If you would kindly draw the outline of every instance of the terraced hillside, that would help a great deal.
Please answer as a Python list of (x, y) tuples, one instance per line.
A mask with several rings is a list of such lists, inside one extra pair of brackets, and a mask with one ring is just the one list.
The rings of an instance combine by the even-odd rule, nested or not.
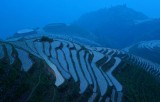
[(129, 47), (124, 49), (126, 51), (133, 54), (147, 59), (157, 63), (160, 64), (160, 59), (159, 61), (160, 57), (160, 51), (159, 53), (160, 49), (160, 40), (152, 40), (150, 41), (144, 41), (133, 45)]
[(83, 102), (98, 102), (138, 102), (149, 101), (158, 102), (160, 93), (159, 81), (160, 73), (160, 66), (153, 63), (149, 61), (143, 59), (118, 50), (106, 48), (98, 47), (93, 47), (85, 45), (78, 44), (73, 42), (61, 39), (56, 39), (51, 36), (44, 37), (38, 36), (33, 36), (31, 37), (24, 37), (20, 39), (11, 39), (5, 42), (0, 41), (0, 74), (0, 90), (1, 92), (0, 97), (0, 101), (21, 101), (25, 102), (29, 101), (56, 102)]

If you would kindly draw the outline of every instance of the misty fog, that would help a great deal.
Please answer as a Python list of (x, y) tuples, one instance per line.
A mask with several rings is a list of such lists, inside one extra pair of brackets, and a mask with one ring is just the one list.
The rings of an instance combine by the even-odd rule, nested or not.
[(160, 1), (158, 0), (140, 0), (142, 1), (136, 0), (2, 0), (4, 1), (0, 1), (0, 38), (5, 38), (12, 35), (14, 33), (18, 30), (20, 29), (29, 28), (41, 27), (49, 23), (65, 23), (69, 24), (78, 19), (81, 15), (86, 13), (88, 12), (95, 11), (102, 8), (109, 8), (116, 5), (121, 5), (125, 4), (129, 7), (134, 9), (134, 10), (142, 12), (148, 16), (152, 18), (156, 18), (160, 17), (159, 10), (160, 12)]

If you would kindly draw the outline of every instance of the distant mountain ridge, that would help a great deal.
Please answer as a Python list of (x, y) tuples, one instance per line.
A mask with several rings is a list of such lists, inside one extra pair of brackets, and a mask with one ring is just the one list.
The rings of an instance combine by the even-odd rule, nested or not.
[[(121, 23), (128, 25), (132, 25), (137, 21), (145, 20), (149, 18), (148, 17), (142, 13), (135, 11), (134, 10), (129, 8), (125, 5), (119, 5), (114, 7), (101, 9), (97, 11), (92, 12), (82, 15), (79, 20), (78, 19), (76, 23), (80, 24), (79, 25), (92, 31), (95, 30), (96, 30), (96, 28), (100, 26), (100, 25), (104, 25), (108, 23), (109, 24), (111, 23), (116, 24)], [(95, 29), (93, 28), (94, 25)], [(97, 27), (96, 26), (97, 24)]]
[(160, 30), (160, 20), (158, 19), (152, 19), (148, 17), (144, 14), (140, 12), (138, 12), (130, 8), (129, 8), (125, 5), (120, 5), (118, 6), (117, 6), (109, 8), (101, 9), (97, 11), (91, 12), (83, 15), (76, 21), (74, 23), (82, 27), (91, 32), (92, 32), (93, 35), (97, 37), (97, 42), (105, 46), (112, 48), (120, 48), (120, 49), (140, 41), (149, 40), (159, 39), (160, 35), (159, 28)]

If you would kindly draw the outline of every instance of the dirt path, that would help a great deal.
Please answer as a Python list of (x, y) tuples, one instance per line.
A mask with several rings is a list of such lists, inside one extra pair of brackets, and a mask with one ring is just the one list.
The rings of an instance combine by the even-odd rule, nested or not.
[(38, 81), (34, 88), (32, 90), (30, 94), (26, 100), (25, 102), (28, 102), (31, 97), (39, 85), (40, 83), (41, 74), (40, 73)]

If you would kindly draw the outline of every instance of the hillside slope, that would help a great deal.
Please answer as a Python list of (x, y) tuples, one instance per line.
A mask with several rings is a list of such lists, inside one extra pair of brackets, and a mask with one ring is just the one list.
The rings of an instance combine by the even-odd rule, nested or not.
[(105, 102), (103, 101), (110, 102), (133, 102), (131, 101), (137, 102), (142, 101), (149, 102), (155, 100), (155, 102), (159, 101), (160, 90), (159, 85), (160, 69), (159, 65), (149, 61), (136, 56), (134, 56), (119, 50), (99, 47), (92, 47), (88, 45), (82, 45), (69, 41), (62, 39), (56, 39), (51, 36), (45, 36), (33, 35), (35, 36), (24, 37), (18, 40), (14, 38), (7, 41), (0, 41), (0, 81), (0, 86), (1, 92), (0, 97), (0, 101), (16, 101), (23, 102), (32, 101), (37, 102), (41, 101), (46, 102), (69, 102), (73, 101), (82, 102), (92, 102), (96, 101)]

